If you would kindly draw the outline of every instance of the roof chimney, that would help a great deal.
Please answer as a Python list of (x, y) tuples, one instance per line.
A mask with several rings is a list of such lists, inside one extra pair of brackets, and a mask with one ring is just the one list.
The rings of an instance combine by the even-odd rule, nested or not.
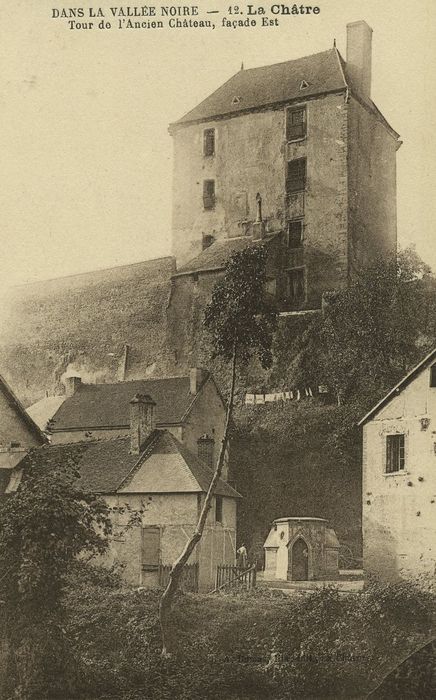
[(369, 98), (371, 93), (371, 74), (372, 52), (372, 30), (365, 21), (362, 20), (347, 24), (347, 68), (351, 81), (351, 87), (353, 87), (364, 97)]
[(193, 395), (197, 394), (201, 385), (202, 385), (205, 380), (207, 376), (207, 372), (204, 369), (195, 367), (190, 369), (190, 393)]
[(151, 396), (137, 393), (130, 402), (130, 438), (131, 442), (130, 449), (130, 453), (139, 455), (145, 442), (155, 428), (155, 421), (154, 408), (156, 405)]
[(74, 395), (81, 384), (81, 377), (77, 375), (69, 376), (65, 377), (63, 382), (65, 387), (65, 392), (67, 397), (70, 397)]

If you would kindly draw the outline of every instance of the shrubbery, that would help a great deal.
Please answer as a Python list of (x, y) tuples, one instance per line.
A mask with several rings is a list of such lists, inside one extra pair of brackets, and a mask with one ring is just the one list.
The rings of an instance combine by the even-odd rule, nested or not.
[(409, 583), (388, 584), (372, 583), (362, 594), (343, 594), (332, 588), (322, 589), (310, 594), (289, 596), (278, 591), (258, 590), (236, 594), (179, 595), (174, 611), (174, 627), (175, 655), (169, 660), (161, 659), (158, 617), (158, 592), (124, 588), (116, 578), (98, 570), (78, 567), (65, 591), (66, 635), (79, 670), (80, 684), (72, 698), (116, 698), (120, 700), (214, 699), (239, 700), (259, 699), (286, 700), (291, 697), (363, 697), (396, 662), (427, 639), (430, 633), (433, 596)]

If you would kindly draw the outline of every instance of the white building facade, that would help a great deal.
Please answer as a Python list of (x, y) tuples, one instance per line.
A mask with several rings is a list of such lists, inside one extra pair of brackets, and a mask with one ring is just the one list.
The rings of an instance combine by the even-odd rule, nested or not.
[(382, 579), (415, 578), (422, 574), (434, 575), (436, 570), (436, 348), (359, 422), (363, 427), (363, 531), (364, 565), (366, 573), (375, 575)]

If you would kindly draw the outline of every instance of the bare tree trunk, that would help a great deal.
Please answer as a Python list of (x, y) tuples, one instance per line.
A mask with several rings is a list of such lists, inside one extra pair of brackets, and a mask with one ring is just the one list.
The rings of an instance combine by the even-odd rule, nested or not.
[(213, 476), (207, 492), (195, 530), (185, 545), (180, 555), (174, 563), (169, 576), (169, 582), (161, 598), (159, 606), (159, 613), (162, 641), (162, 656), (169, 657), (168, 644), (168, 630), (173, 600), (179, 585), (183, 569), (195, 547), (202, 537), (207, 518), (211, 505), (216, 486), (221, 475), (228, 443), (228, 434), (232, 416), (236, 374), (236, 344), (233, 349), (231, 382), (230, 395), (227, 408), (225, 427), (218, 458)]

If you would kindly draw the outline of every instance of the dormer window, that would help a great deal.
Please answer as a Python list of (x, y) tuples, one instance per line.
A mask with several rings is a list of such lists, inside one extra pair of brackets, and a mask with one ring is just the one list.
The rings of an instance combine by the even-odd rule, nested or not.
[(306, 107), (301, 107), (299, 108), (288, 108), (286, 111), (286, 138), (287, 142), (305, 138), (306, 134)]
[(430, 387), (432, 388), (436, 388), (436, 364), (430, 367)]
[(306, 80), (302, 80), (300, 84), (300, 90), (304, 90), (308, 88), (309, 86), (308, 82)]
[(231, 103), (232, 105), (236, 105), (240, 103), (241, 99), (239, 96), (234, 96)]
[(215, 128), (204, 129), (203, 136), (203, 155), (209, 157), (215, 154)]

